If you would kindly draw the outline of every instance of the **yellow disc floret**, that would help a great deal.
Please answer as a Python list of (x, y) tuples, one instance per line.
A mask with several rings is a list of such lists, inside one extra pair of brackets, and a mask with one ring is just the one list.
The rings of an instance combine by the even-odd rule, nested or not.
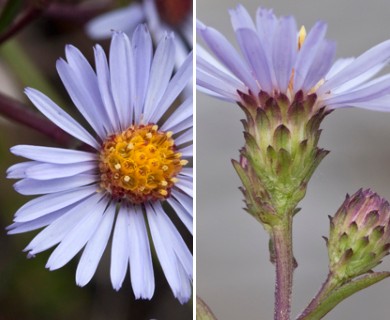
[(304, 26), (302, 24), (300, 31), (299, 30), (298, 41), (298, 50), (300, 50), (301, 49), (304, 42), (306, 38), (306, 30)]
[(148, 125), (132, 126), (126, 130), (118, 134), (110, 136), (103, 144), (100, 154), (100, 163), (101, 187), (110, 193), (114, 199), (120, 199), (125, 198), (134, 203), (139, 204), (147, 201), (160, 200), (164, 200), (169, 196), (171, 188), (178, 180), (176, 176), (188, 162), (181, 159), (181, 153), (177, 152), (174, 141), (172, 138), (172, 132), (164, 132), (158, 131), (158, 125)]
[[(304, 42), (306, 39), (306, 35), (307, 35), (305, 27), (302, 25), (298, 34), (297, 48), (299, 52), (300, 51), (302, 47)], [(293, 67), (291, 74), (288, 88), (290, 92), (293, 91), (294, 83), (294, 79), (295, 71)]]

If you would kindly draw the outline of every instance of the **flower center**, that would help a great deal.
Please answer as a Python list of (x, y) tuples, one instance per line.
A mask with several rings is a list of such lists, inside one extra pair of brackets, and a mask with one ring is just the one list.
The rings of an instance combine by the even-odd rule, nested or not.
[(174, 141), (172, 138), (172, 132), (164, 132), (158, 131), (158, 126), (150, 124), (148, 125), (132, 126), (121, 133), (109, 136), (103, 144), (100, 154), (100, 163), (101, 187), (110, 193), (114, 199), (120, 199), (125, 198), (134, 203), (139, 204), (147, 201), (164, 200), (169, 196), (171, 188), (178, 180), (176, 176), (189, 161), (181, 159), (181, 153), (177, 152)]
[(162, 20), (173, 27), (177, 27), (184, 22), (192, 10), (192, 0), (155, 0), (156, 6), (160, 16)]

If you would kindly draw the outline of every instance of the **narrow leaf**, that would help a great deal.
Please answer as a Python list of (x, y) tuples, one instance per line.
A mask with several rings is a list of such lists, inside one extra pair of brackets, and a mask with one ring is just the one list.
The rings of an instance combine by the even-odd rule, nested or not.
[(328, 313), (337, 305), (345, 299), (349, 297), (355, 293), (372, 285), (386, 278), (390, 277), (390, 272), (376, 272), (364, 276), (348, 283), (330, 293), (316, 309), (309, 314), (303, 317), (298, 317), (297, 320), (317, 320), (321, 319)]
[(196, 299), (196, 320), (217, 320), (217, 319), (214, 315), (211, 310), (203, 300), (198, 297)]

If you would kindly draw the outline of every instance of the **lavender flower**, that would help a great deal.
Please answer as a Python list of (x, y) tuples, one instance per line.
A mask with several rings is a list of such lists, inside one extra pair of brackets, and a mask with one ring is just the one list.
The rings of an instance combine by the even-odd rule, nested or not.
[(28, 202), (16, 212), (13, 224), (8, 228), (10, 234), (21, 233), (45, 227), (25, 248), (29, 256), (33, 256), (58, 244), (48, 260), (46, 267), (54, 270), (62, 267), (84, 248), (76, 271), (76, 284), (85, 286), (93, 276), (113, 230), (111, 254), (111, 281), (115, 290), (120, 290), (129, 266), (132, 286), (136, 298), (151, 299), (155, 288), (153, 267), (147, 227), (146, 218), (157, 255), (168, 282), (175, 296), (182, 304), (191, 297), (192, 265), (192, 255), (165, 211), (168, 204), (192, 234), (192, 169), (185, 167), (192, 156), (192, 99), (188, 98), (172, 113), (170, 107), (192, 77), (192, 54), (171, 78), (175, 61), (175, 45), (172, 35), (165, 35), (161, 40), (153, 56), (151, 36), (146, 27), (141, 25), (135, 31), (131, 42), (123, 32), (114, 32), (111, 43), (109, 61), (100, 45), (95, 47), (96, 73), (78, 49), (72, 46), (66, 46), (66, 60), (60, 59), (57, 63), (57, 70), (74, 104), (96, 134), (92, 135), (68, 114), (42, 93), (30, 88), (26, 88), (26, 94), (35, 106), (56, 125), (88, 146), (85, 151), (36, 146), (20, 145), (10, 148), (13, 154), (29, 159), (8, 169), (8, 178), (22, 179), (15, 184), (16, 191), (25, 195), (43, 195)]
[(157, 43), (165, 33), (174, 31), (176, 35), (174, 40), (176, 48), (176, 56), (177, 66), (181, 65), (188, 54), (190, 48), (192, 49), (193, 38), (192, 35), (192, 1), (188, 0), (144, 0), (140, 2), (133, 3), (126, 7), (118, 9), (100, 16), (94, 19), (87, 24), (86, 30), (89, 36), (95, 39), (100, 39), (109, 38), (111, 34), (111, 30), (121, 30), (127, 33), (131, 34), (137, 25), (142, 22), (146, 22), (151, 33)]
[(293, 216), (297, 204), (305, 194), (307, 185), (315, 169), (328, 152), (317, 147), (320, 134), (320, 125), (325, 116), (335, 109), (353, 106), (373, 110), (390, 111), (390, 75), (373, 78), (377, 73), (382, 70), (390, 58), (390, 41), (386, 41), (367, 51), (357, 58), (341, 59), (333, 63), (335, 52), (335, 44), (325, 38), (327, 25), (323, 22), (317, 22), (307, 34), (303, 26), (299, 31), (295, 20), (292, 16), (277, 18), (270, 9), (258, 9), (255, 23), (242, 5), (230, 11), (231, 20), (242, 56), (237, 51), (220, 32), (198, 21), (197, 27), (198, 33), (215, 57), (210, 54), (200, 45), (197, 50), (197, 85), (200, 90), (218, 98), (237, 103), (247, 115), (244, 124), (245, 147), (241, 151), (241, 162), (233, 162), (244, 186), (243, 190), (248, 211), (266, 225), (276, 225), (287, 212)]
[(259, 104), (258, 93), (265, 92), (272, 97), (283, 94), (292, 99), (301, 90), (304, 96), (316, 94), (315, 110), (323, 107), (334, 109), (353, 106), (375, 110), (385, 111), (389, 110), (390, 76), (386, 75), (372, 79), (386, 64), (390, 57), (390, 40), (384, 42), (367, 51), (357, 58), (340, 59), (333, 63), (335, 52), (335, 43), (325, 39), (327, 25), (323, 22), (317, 22), (307, 35), (304, 27), (298, 32), (296, 21), (292, 16), (278, 18), (269, 10), (259, 8), (256, 14), (256, 22), (254, 23), (245, 8), (240, 5), (235, 9), (230, 10), (231, 20), (243, 56), (242, 58), (224, 36), (214, 29), (198, 22), (197, 27), (199, 35), (218, 59), (218, 61), (200, 47), (198, 51), (197, 62), (198, 77), (197, 82), (200, 88), (220, 98), (236, 102), (243, 102), (240, 93), (248, 94)]

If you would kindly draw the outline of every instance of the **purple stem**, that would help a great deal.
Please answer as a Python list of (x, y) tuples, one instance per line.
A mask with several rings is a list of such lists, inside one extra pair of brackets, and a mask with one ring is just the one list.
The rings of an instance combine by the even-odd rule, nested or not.
[(90, 19), (100, 14), (109, 9), (112, 9), (114, 4), (112, 0), (107, 0), (104, 2), (99, 2), (95, 3), (90, 1), (87, 5), (78, 5), (66, 4), (58, 2), (52, 3), (45, 12), (45, 15), (52, 18), (69, 20), (81, 22), (85, 22)]
[(310, 303), (297, 319), (298, 320), (310, 319), (310, 315), (320, 304), (326, 297), (336, 286), (336, 282), (332, 281), (334, 280), (331, 273), (329, 273), (326, 280), (317, 294), (312, 300)]
[(292, 216), (287, 215), (285, 224), (281, 226), (277, 226), (273, 228), (272, 235), (275, 256), (276, 268), (275, 302), (275, 309), (274, 320), (289, 320), (291, 311), (291, 299), (293, 278), (294, 262), (292, 247)]
[(64, 131), (48, 120), (40, 116), (36, 113), (28, 109), (28, 107), (21, 103), (2, 94), (0, 94), (0, 115), (4, 116), (4, 117), (17, 122), (33, 129), (47, 136), (53, 140), (58, 144), (67, 147), (71, 145), (74, 141), (73, 137), (72, 137)]

